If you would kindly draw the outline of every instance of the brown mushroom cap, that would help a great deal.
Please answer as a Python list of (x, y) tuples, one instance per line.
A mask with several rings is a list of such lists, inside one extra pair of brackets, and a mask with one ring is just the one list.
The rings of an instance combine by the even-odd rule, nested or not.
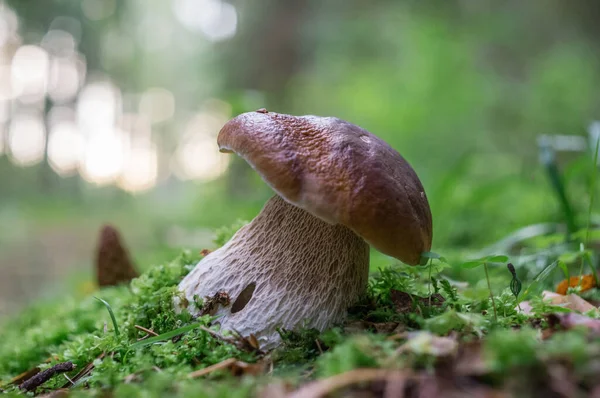
[(430, 250), (432, 237), (432, 218), (427, 198), (421, 183), (415, 172), (402, 156), (385, 142), (367, 131), (349, 122), (332, 117), (303, 116), (298, 117), (261, 110), (242, 114), (229, 121), (221, 130), (218, 137), (218, 144), (221, 152), (234, 152), (243, 157), (280, 196), (292, 204), (307, 211), (332, 224), (344, 224), (380, 251), (409, 264), (419, 264), (422, 253)]

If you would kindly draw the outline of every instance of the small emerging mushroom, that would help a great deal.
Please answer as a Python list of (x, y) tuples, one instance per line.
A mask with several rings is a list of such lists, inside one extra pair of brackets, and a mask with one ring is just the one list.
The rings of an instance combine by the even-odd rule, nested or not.
[[(276, 328), (292, 329), (303, 326), (322, 330), (342, 320), (347, 310), (364, 292), (367, 284), (369, 267), (369, 243), (382, 252), (414, 266), (420, 262), (422, 253), (430, 250), (432, 235), (432, 218), (425, 192), (415, 172), (399, 153), (383, 141), (362, 128), (337, 118), (309, 116), (298, 117), (261, 110), (240, 115), (228, 122), (219, 132), (218, 143), (221, 152), (236, 153), (247, 161), (277, 194), (269, 200), (256, 218), (240, 230), (222, 247), (203, 258), (178, 286), (190, 303), (197, 297), (203, 299), (222, 291), (230, 294), (232, 305), (217, 310), (218, 322), (223, 330), (234, 330), (245, 336), (252, 334), (258, 338), (262, 349), (273, 349), (281, 340)], [(195, 315), (200, 315), (200, 310), (191, 304), (187, 309)]]
[(116, 228), (110, 225), (104, 225), (101, 230), (99, 243), (97, 248), (96, 257), (96, 270), (97, 284), (101, 287), (118, 285), (124, 283), (128, 283), (133, 279), (139, 276), (130, 258), (127, 250), (122, 243), (122, 240)]

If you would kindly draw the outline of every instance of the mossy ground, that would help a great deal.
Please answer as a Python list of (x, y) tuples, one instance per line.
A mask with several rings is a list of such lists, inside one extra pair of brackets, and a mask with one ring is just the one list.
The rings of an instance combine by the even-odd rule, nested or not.
[[(600, 384), (595, 378), (600, 362), (600, 330), (598, 309), (590, 310), (575, 323), (564, 317), (574, 311), (566, 306), (554, 306), (542, 301), (540, 293), (544, 287), (551, 287), (560, 276), (559, 268), (584, 261), (586, 251), (570, 251), (563, 247), (555, 262), (533, 275), (524, 265), (516, 268), (524, 288), (516, 298), (511, 274), (498, 256), (459, 265), (456, 259), (432, 258), (427, 266), (411, 267), (395, 264), (373, 271), (367, 295), (350, 310), (347, 322), (322, 333), (313, 330), (283, 331), (284, 345), (268, 355), (220, 339), (209, 332), (210, 316), (193, 319), (185, 312), (175, 314), (172, 305), (178, 283), (202, 256), (186, 252), (167, 263), (150, 267), (129, 285), (98, 290), (84, 297), (66, 294), (51, 302), (41, 302), (0, 325), (0, 389), (7, 395), (25, 394), (10, 380), (35, 367), (45, 369), (63, 361), (71, 361), (77, 366), (73, 372), (55, 376), (34, 392), (38, 395), (67, 387), (71, 396), (156, 397), (160, 396), (203, 397), (244, 397), (272, 393), (275, 385), (280, 393), (300, 388), (315, 380), (324, 380), (351, 370), (374, 368), (391, 370), (383, 379), (351, 386), (347, 392), (359, 390), (378, 397), (399, 373), (412, 387), (405, 390), (408, 397), (432, 385), (446, 392), (517, 391), (524, 396), (550, 396), (545, 394), (588, 394)], [(194, 371), (221, 363), (230, 358), (255, 366), (232, 366), (197, 377), (189, 377)], [(553, 240), (528, 242), (531, 253), (547, 249)], [(525, 297), (533, 308), (532, 316), (518, 312), (517, 307)], [(72, 385), (69, 380), (84, 368), (93, 366), (93, 370)], [(491, 300), (483, 268), (487, 261), (493, 296)], [(232, 231), (220, 230), (219, 243), (226, 241)], [(145, 340), (146, 334), (140, 327), (151, 330), (160, 336)], [(107, 308), (98, 298), (108, 303), (116, 318), (114, 323)], [(598, 294), (593, 290), (585, 293), (591, 302)]]

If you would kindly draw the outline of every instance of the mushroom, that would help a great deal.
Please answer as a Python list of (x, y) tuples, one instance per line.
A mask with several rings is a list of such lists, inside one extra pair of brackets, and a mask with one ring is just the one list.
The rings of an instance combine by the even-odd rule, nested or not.
[[(423, 187), (415, 172), (399, 153), (382, 140), (358, 126), (334, 117), (296, 116), (274, 113), (262, 109), (255, 112), (244, 113), (227, 122), (218, 135), (218, 145), (221, 152), (236, 153), (247, 161), (277, 194), (268, 201), (260, 213), (249, 224), (242, 228), (223, 246), (204, 257), (179, 285), (189, 303), (195, 303), (193, 298), (208, 299), (220, 292), (227, 292), (232, 305), (219, 308), (216, 314), (222, 330), (234, 330), (244, 336), (255, 335), (263, 349), (272, 349), (280, 343), (279, 326), (289, 330), (302, 326), (323, 330), (342, 320), (348, 308), (366, 291), (369, 268), (369, 245), (412, 266), (420, 263), (422, 253), (430, 250), (432, 235), (432, 217)], [(201, 309), (192, 304), (187, 307), (194, 315), (201, 315)]]
[(96, 272), (97, 282), (100, 287), (113, 286), (124, 283), (128, 283), (139, 275), (131, 260), (128, 252), (123, 243), (120, 235), (116, 228), (110, 225), (104, 225), (101, 230), (100, 234), (100, 238), (96, 253)]

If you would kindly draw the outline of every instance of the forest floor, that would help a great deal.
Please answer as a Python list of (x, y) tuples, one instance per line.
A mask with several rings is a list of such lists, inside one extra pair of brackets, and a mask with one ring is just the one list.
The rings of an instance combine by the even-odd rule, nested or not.
[[(231, 334), (219, 335), (209, 314), (195, 320), (185, 312), (176, 315), (172, 306), (178, 283), (206, 253), (184, 252), (172, 261), (148, 267), (142, 275), (125, 285), (104, 288), (90, 287), (30, 306), (0, 324), (0, 391), (8, 396), (26, 394), (39, 396), (192, 397), (314, 397), (337, 396), (366, 397), (565, 397), (600, 396), (600, 310), (600, 302), (592, 250), (564, 239), (564, 234), (546, 233), (520, 240), (510, 239), (474, 261), (472, 253), (454, 252), (445, 258), (430, 252), (428, 265), (413, 267), (393, 263), (372, 271), (367, 293), (349, 312), (346, 322), (321, 333), (315, 330), (281, 331), (283, 346), (271, 352), (263, 352), (254, 337)], [(217, 243), (222, 244), (234, 230), (221, 232)]]

